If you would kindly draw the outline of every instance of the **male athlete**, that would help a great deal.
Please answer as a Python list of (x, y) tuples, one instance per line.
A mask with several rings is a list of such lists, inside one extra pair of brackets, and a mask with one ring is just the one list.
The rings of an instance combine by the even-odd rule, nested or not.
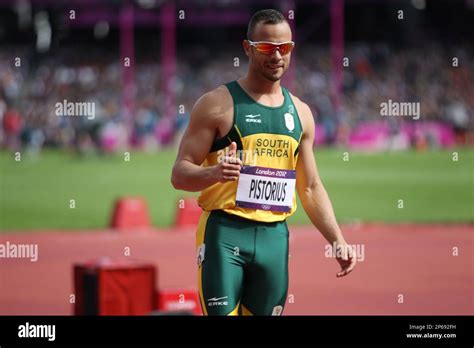
[(342, 252), (335, 255), (342, 269), (336, 276), (341, 277), (351, 272), (355, 266), (355, 256), (348, 246), (336, 221), (331, 203), (319, 176), (312, 149), (315, 127), (312, 112), (308, 106), (280, 85), (280, 80), (288, 68), (293, 47), (291, 28), (283, 15), (276, 10), (263, 10), (254, 14), (248, 25), (247, 40), (243, 40), (243, 47), (250, 61), (247, 76), (221, 86), (205, 94), (196, 102), (191, 113), (190, 123), (182, 139), (172, 174), (172, 184), (177, 189), (189, 191), (202, 191), (198, 201), (203, 210), (197, 229), (198, 280), (201, 305), (205, 315), (281, 315), (287, 298), (288, 281), (288, 231), (286, 219), (296, 211), (295, 187), (311, 221), (331, 245), (337, 245)]

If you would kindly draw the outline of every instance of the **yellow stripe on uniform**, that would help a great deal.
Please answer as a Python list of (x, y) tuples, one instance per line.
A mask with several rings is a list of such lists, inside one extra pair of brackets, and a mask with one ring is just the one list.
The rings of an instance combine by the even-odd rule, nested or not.
[[(208, 219), (210, 215), (210, 211), (203, 211), (200, 218), (198, 225), (196, 239), (196, 249), (204, 243), (205, 235), (205, 231)], [(202, 310), (204, 315), (208, 316), (207, 309), (205, 303), (202, 286), (202, 265), (199, 265), (198, 270), (198, 287), (201, 304)]]
[(242, 304), (242, 315), (245, 316), (253, 316), (253, 313), (247, 308)]
[(226, 315), (229, 316), (237, 316), (239, 315), (238, 311), (239, 313), (239, 309), (240, 301), (239, 301), (234, 309), (228, 314)]
[(236, 124), (234, 124), (234, 126), (241, 139), (243, 138), (242, 135), (242, 134)]

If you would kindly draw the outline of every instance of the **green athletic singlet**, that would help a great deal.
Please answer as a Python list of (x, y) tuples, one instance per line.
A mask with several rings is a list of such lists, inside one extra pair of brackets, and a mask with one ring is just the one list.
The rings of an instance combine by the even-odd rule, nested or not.
[(284, 102), (280, 107), (265, 106), (253, 100), (240, 86), (236, 80), (226, 85), (234, 101), (234, 125), (227, 135), (215, 141), (202, 166), (216, 165), (232, 141), (236, 142), (243, 165), (238, 182), (218, 183), (204, 190), (199, 199), (199, 204), (203, 209), (197, 232), (197, 245), (200, 301), (205, 315), (235, 315), (239, 314), (270, 315), (280, 315), (284, 308), (288, 285), (288, 230), (285, 219), (296, 211), (295, 185), (296, 181), (296, 166), (300, 141), (303, 132), (297, 111), (288, 91), (282, 87)]

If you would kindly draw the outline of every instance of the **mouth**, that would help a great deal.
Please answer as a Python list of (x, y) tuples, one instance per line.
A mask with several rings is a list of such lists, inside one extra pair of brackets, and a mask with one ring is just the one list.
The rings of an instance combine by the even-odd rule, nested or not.
[(284, 67), (283, 66), (282, 64), (266, 64), (266, 67), (272, 70), (277, 70)]

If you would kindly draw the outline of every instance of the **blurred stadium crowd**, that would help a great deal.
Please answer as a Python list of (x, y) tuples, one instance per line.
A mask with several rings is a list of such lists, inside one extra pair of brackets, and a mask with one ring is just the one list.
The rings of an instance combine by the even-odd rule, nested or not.
[[(186, 56), (178, 51), (178, 63), (175, 87), (177, 108), (176, 115), (162, 115), (159, 62), (148, 60), (138, 61), (135, 67), (135, 116), (131, 133), (121, 104), (121, 67), (117, 58), (94, 54), (94, 47), (82, 47), (73, 50), (67, 49), (39, 59), (18, 48), (3, 50), (0, 54), (0, 141), (2, 148), (17, 149), (22, 148), (37, 151), (45, 147), (71, 148), (81, 152), (94, 151), (111, 152), (128, 147), (129, 140), (134, 147), (145, 149), (157, 149), (177, 139), (188, 122), (189, 112), (199, 96), (223, 83), (239, 78), (246, 72), (246, 57), (241, 53), (231, 54), (234, 50), (220, 56), (210, 56), (207, 51), (188, 50), (193, 56)], [(438, 46), (399, 50), (384, 44), (353, 44), (345, 48), (344, 56), (349, 58), (349, 66), (344, 68), (342, 107), (338, 111), (334, 107), (330, 92), (331, 63), (328, 47), (298, 47), (295, 51), (296, 77), (294, 93), (310, 105), (324, 136), (324, 143), (331, 145), (345, 144), (349, 133), (362, 122), (374, 121), (399, 122), (423, 122), (430, 120), (445, 123), (457, 134), (457, 143), (464, 144), (474, 128), (474, 53), (465, 47), (449, 48)], [(390, 99), (405, 102), (419, 102), (421, 106), (421, 119), (417, 121), (407, 118), (385, 120), (380, 115), (380, 104)], [(95, 103), (95, 118), (55, 116), (55, 104), (64, 100)], [(234, 67), (234, 57), (241, 57), (240, 67)], [(14, 57), (22, 57), (20, 68), (15, 65)], [(164, 127), (172, 119), (173, 127)]]

